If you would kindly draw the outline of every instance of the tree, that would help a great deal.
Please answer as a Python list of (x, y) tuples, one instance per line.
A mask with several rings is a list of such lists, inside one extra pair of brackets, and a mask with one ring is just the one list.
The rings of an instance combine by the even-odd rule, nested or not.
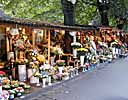
[(64, 16), (64, 24), (67, 25), (72, 25), (72, 27), (75, 23), (74, 13), (74, 9), (75, 7), (73, 3), (67, 0), (61, 0), (62, 8)]
[[(60, 0), (46, 0), (40, 1), (42, 0), (0, 0), (0, 9), (2, 10), (8, 15), (12, 17), (28, 18), (32, 18), (32, 19), (45, 21), (52, 22), (63, 23), (64, 21), (64, 17), (62, 9), (62, 6)], [(100, 18), (98, 17), (96, 17), (100, 15), (97, 9), (97, 5), (96, 7), (97, 1), (95, 0), (77, 0), (77, 4), (75, 6), (74, 13), (75, 19), (75, 23), (78, 24), (87, 24), (92, 20), (96, 20)], [(117, 16), (126, 16), (127, 14), (128, 4), (128, 0), (110, 0), (110, 8), (108, 13), (109, 23), (110, 25), (114, 26), (116, 25), (116, 21), (120, 18)]]

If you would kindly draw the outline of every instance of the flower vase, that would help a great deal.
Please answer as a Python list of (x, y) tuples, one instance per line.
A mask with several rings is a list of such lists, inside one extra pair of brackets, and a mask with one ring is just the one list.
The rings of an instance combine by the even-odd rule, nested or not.
[(69, 74), (67, 72), (64, 78), (64, 80), (68, 80), (69, 78)]
[(75, 74), (78, 75), (79, 75), (78, 67), (77, 69), (76, 67)]
[(58, 66), (59, 73), (62, 74), (63, 72), (63, 68), (64, 70), (63, 66)]
[(47, 86), (46, 85), (47, 78), (42, 78), (43, 86), (42, 85), (43, 88)]
[(82, 67), (82, 72), (85, 72), (86, 71), (86, 67)]
[(49, 74), (48, 79), (48, 85), (51, 86), (52, 85), (51, 80), (51, 76)]
[(75, 49), (73, 49), (73, 58), (77, 58), (77, 50)]
[(84, 60), (85, 56), (80, 56), (80, 65), (83, 66), (84, 66)]
[(36, 86), (40, 86), (39, 77), (36, 77)]
[(36, 77), (33, 76), (33, 72), (34, 74), (36, 70), (31, 68), (27, 69), (28, 78), (30, 79), (30, 81), (31, 84), (36, 84), (37, 82)]
[(112, 53), (114, 57), (115, 59), (116, 57), (116, 48), (114, 46), (112, 49)]

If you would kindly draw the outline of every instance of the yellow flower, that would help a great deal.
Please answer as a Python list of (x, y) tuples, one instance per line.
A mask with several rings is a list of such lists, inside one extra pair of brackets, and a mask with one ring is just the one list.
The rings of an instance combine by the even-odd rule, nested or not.
[(43, 62), (45, 62), (45, 57), (42, 55), (37, 55), (37, 57), (38, 61)]
[(78, 48), (77, 51), (83, 51), (88, 52), (88, 49), (84, 48)]

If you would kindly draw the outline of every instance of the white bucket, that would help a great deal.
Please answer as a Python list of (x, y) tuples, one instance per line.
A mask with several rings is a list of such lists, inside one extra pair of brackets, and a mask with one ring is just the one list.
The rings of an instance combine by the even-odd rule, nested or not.
[(26, 81), (27, 79), (27, 78), (26, 65), (18, 65), (18, 71), (19, 81)]
[[(37, 77), (32, 76), (35, 71), (34, 69), (29, 69), (27, 71), (28, 72), (28, 78), (31, 77), (30, 79), (30, 83), (33, 84), (37, 83)], [(31, 76), (32, 76), (32, 77)]]

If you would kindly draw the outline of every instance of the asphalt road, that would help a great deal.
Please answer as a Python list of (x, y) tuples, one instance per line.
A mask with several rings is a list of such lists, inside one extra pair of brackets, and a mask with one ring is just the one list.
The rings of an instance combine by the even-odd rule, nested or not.
[[(28, 96), (29, 97), (22, 99), (25, 100), (128, 100), (128, 58), (124, 58), (126, 59), (121, 59), (113, 63), (105, 65), (100, 65), (97, 69), (93, 70), (83, 73), (77, 77), (71, 80), (62, 83), (57, 86), (54, 87), (54, 86), (48, 89), (43, 89), (38, 92)], [(43, 91), (44, 90), (46, 91)]]

